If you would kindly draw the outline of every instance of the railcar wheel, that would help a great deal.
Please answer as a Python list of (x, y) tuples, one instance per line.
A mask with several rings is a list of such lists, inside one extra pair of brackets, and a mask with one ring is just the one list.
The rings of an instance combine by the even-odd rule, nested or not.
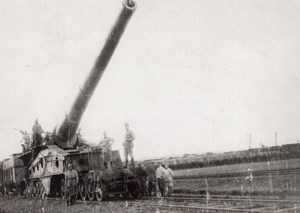
[(129, 194), (128, 192), (124, 192), (122, 193), (121, 194), (123, 198), (128, 198)]
[(26, 188), (24, 194), (25, 197), (29, 197), (30, 190), (28, 185), (27, 187), (26, 185)]
[(36, 197), (37, 190), (35, 186), (33, 186), (32, 189), (32, 197)]
[(95, 195), (98, 202), (99, 200), (99, 202), (103, 200), (105, 198), (106, 194), (105, 188), (101, 183), (97, 183), (95, 189)]
[(37, 181), (36, 186), (36, 197), (40, 197), (42, 193), (42, 185), (41, 181)]
[(22, 193), (22, 191), (19, 187), (17, 190), (17, 194), (20, 198), (23, 194)]
[(137, 180), (132, 181), (134, 182), (129, 183), (129, 185), (128, 189), (130, 193), (134, 198), (138, 197), (141, 191), (141, 186), (140, 181), (136, 179)]
[(94, 200), (95, 194), (94, 195), (95, 190), (94, 183), (92, 180), (89, 180), (87, 184), (87, 196), (90, 201)]
[(86, 186), (85, 186), (84, 182), (81, 182), (79, 185), (79, 193), (82, 200), (86, 200), (87, 194)]
[(65, 180), (63, 179), (61, 179), (60, 188), (60, 193), (62, 198), (65, 199), (67, 195), (67, 188), (65, 182)]
[(76, 184), (76, 192), (75, 199), (80, 199), (80, 195), (79, 190), (80, 192), (79, 185), (80, 184)]

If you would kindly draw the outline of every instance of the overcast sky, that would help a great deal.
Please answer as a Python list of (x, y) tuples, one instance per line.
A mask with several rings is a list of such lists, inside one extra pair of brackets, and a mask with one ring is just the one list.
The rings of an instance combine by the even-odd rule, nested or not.
[[(93, 96), (81, 122), (82, 136), (90, 142), (99, 143), (103, 131), (116, 140), (113, 149), (119, 149), (123, 157), (122, 143), (124, 136), (124, 123), (128, 122), (136, 137), (134, 151), (136, 159), (153, 158), (159, 156), (181, 155), (187, 153), (220, 152), (224, 151), (248, 149), (247, 134), (252, 133), (252, 147), (258, 147), (261, 142), (268, 146), (274, 145), (274, 133), (278, 132), (278, 144), (294, 143), (300, 140), (300, 12), (300, 0), (290, 0), (162, 0), (138, 0), (138, 6)], [(52, 131), (55, 126), (63, 120), (102, 47), (107, 35), (122, 7), (121, 0), (108, 1), (98, 0), (67, 0), (27, 0), (0, 0), (0, 7), (0, 110), (0, 159), (22, 150), (20, 146), (21, 135), (14, 128), (31, 131), (35, 119), (37, 118), (45, 131)]]

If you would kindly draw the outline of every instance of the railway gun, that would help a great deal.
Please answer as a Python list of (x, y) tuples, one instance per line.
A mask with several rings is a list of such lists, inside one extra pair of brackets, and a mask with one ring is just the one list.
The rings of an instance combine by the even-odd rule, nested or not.
[(55, 196), (59, 195), (64, 198), (66, 197), (66, 191), (65, 174), (68, 163), (72, 163), (79, 175), (79, 184), (77, 188), (78, 196), (83, 200), (87, 199), (92, 200), (96, 199), (100, 201), (110, 194), (124, 197), (130, 194), (134, 197), (138, 196), (140, 192), (140, 184), (133, 168), (124, 168), (118, 150), (109, 151), (104, 148), (106, 147), (92, 146), (80, 136), (77, 132), (81, 119), (96, 88), (115, 50), (130, 19), (136, 8), (136, 3), (132, 0), (125, 0), (121, 11), (107, 38), (105, 43), (93, 67), (78, 94), (69, 112), (66, 116), (62, 123), (56, 126), (52, 133), (48, 133), (43, 144), (35, 147), (23, 153), (15, 154), (10, 158), (0, 162), (0, 191), (4, 194), (23, 194), (27, 196)]

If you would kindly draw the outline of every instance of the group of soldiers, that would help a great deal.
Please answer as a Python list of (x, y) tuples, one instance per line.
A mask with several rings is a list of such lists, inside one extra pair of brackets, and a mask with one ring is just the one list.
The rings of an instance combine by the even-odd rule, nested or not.
[[(129, 129), (129, 125), (127, 122), (125, 125), (125, 136), (123, 144), (125, 161), (125, 167), (129, 166), (128, 165), (128, 157), (130, 157), (131, 162), (131, 166), (134, 166), (134, 162), (133, 151), (134, 144), (133, 142), (135, 139), (134, 133)], [(108, 161), (111, 161), (112, 149), (112, 144), (114, 143), (114, 139), (113, 139), (110, 137), (108, 137), (106, 132), (104, 132), (103, 135), (103, 137), (98, 145), (99, 146), (103, 147), (106, 149), (108, 158)]]
[(169, 168), (167, 164), (165, 164), (159, 163), (158, 167), (156, 170), (156, 174), (157, 184), (162, 197), (167, 196), (172, 196), (173, 190), (173, 181), (174, 173), (171, 168)]
[(167, 164), (162, 164), (160, 162), (153, 166), (150, 165), (145, 167), (143, 164), (139, 163), (137, 168), (136, 169), (137, 177), (138, 177), (141, 184), (141, 194), (144, 196), (151, 196), (153, 195), (159, 197), (172, 196), (173, 190), (173, 180), (174, 174), (173, 169), (169, 168)]
[[(32, 139), (27, 131), (23, 131), (19, 130), (20, 132), (23, 136), (20, 142), (21, 144), (22, 142), (23, 152), (25, 152), (33, 148), (42, 145), (43, 141), (43, 138), (42, 133), (45, 133), (41, 126), (38, 122), (38, 119), (36, 119), (34, 124), (32, 128)], [(124, 150), (125, 163), (125, 167), (129, 166), (128, 165), (128, 157), (130, 157), (132, 167), (134, 164), (133, 149), (134, 145), (133, 142), (135, 139), (134, 133), (129, 129), (129, 125), (127, 122), (125, 125), (125, 136), (123, 144)], [(108, 137), (106, 132), (103, 132), (103, 137), (98, 145), (106, 148), (108, 155), (108, 160), (111, 161), (112, 143), (113, 145), (114, 141), (112, 138)], [(80, 129), (79, 129), (77, 134), (80, 135)]]
[(38, 119), (36, 119), (34, 124), (32, 128), (32, 141), (30, 135), (27, 131), (18, 130), (20, 131), (20, 132), (23, 136), (20, 142), (25, 144), (22, 144), (23, 150), (24, 152), (30, 150), (30, 149), (40, 145), (42, 145), (43, 140), (42, 133), (44, 133), (44, 131), (41, 126), (38, 122)]

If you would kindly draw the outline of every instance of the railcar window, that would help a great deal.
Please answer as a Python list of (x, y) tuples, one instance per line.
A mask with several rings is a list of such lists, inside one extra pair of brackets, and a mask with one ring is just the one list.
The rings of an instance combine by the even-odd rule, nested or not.
[(57, 156), (56, 159), (55, 163), (56, 167), (59, 167), (59, 161)]
[(84, 160), (83, 159), (79, 159), (79, 161), (78, 161), (80, 165), (84, 165)]
[(43, 168), (43, 158), (40, 159), (41, 168)]

